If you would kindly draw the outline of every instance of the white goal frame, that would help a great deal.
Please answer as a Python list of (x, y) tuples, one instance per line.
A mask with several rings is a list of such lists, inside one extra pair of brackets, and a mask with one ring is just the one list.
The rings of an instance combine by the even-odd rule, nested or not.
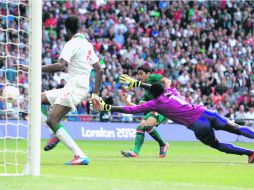
[(29, 38), (29, 50), (30, 54), (29, 75), (29, 108), (30, 108), (29, 113), (29, 153), (28, 157), (29, 161), (28, 166), (28, 175), (39, 176), (40, 174), (40, 161), (41, 153), (40, 155), (41, 137), (41, 109), (40, 111), (41, 103), (41, 72), (42, 40), (42, 0), (29, 0), (30, 7), (29, 14), (30, 25)]

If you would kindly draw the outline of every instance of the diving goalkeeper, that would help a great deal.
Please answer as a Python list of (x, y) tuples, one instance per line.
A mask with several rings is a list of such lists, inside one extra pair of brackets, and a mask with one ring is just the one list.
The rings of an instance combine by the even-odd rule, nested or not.
[(169, 119), (177, 123), (184, 125), (195, 133), (196, 138), (205, 144), (213, 148), (226, 153), (240, 155), (248, 155), (248, 163), (254, 163), (254, 151), (235, 146), (232, 144), (220, 142), (215, 135), (214, 130), (223, 130), (237, 135), (241, 135), (249, 138), (254, 139), (254, 131), (247, 127), (240, 126), (214, 111), (210, 110), (205, 107), (201, 105), (194, 105), (186, 101), (175, 88), (172, 88), (165, 86), (165, 88), (159, 83), (147, 84), (137, 80), (133, 79), (127, 75), (122, 75), (120, 78), (121, 82), (127, 83), (129, 87), (142, 87), (150, 91), (153, 95), (156, 98), (145, 103), (134, 106), (114, 106), (106, 104), (102, 99), (100, 99), (101, 105), (101, 110), (106, 111), (129, 113), (133, 114), (138, 113), (145, 112), (153, 110), (158, 112), (164, 115)]

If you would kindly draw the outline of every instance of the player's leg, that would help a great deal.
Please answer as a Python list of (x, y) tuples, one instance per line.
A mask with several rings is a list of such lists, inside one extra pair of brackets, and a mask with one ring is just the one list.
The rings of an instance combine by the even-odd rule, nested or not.
[(159, 114), (156, 112), (149, 112), (149, 113), (145, 115), (145, 116), (143, 121), (142, 119), (141, 126), (143, 126), (145, 130), (152, 138), (158, 142), (160, 149), (159, 155), (162, 159), (163, 158), (167, 155), (166, 154), (169, 144), (162, 139), (156, 128), (156, 126), (157, 126), (165, 120), (165, 118), (163, 115)]
[(209, 119), (212, 123), (213, 124), (213, 128), (217, 130), (222, 130), (239, 135), (241, 135), (249, 138), (254, 139), (254, 131), (251, 129), (247, 127), (243, 126), (241, 126), (231, 121), (225, 117), (221, 115), (216, 112), (210, 110), (206, 110), (204, 114), (205, 117)]
[(194, 131), (196, 138), (198, 139), (205, 144), (220, 151), (230, 154), (245, 155), (246, 155), (250, 158), (253, 153), (253, 151), (243, 148), (232, 145), (233, 144), (219, 142), (215, 136), (215, 134), (213, 129), (211, 126), (211, 122), (204, 117), (200, 117), (199, 119), (192, 124), (189, 128)]
[(137, 127), (137, 130), (135, 140), (135, 145), (133, 149), (133, 151), (121, 151), (122, 154), (126, 157), (136, 157), (139, 155), (140, 151), (141, 148), (144, 142), (144, 135), (145, 131), (149, 133), (153, 139), (154, 138), (157, 141), (160, 147), (160, 151), (159, 156), (162, 158), (166, 156), (166, 154), (168, 147), (168, 143), (164, 141), (163, 140), (160, 136), (160, 135), (154, 126), (158, 125), (159, 124), (163, 121), (164, 121), (165, 117), (155, 112), (150, 112), (143, 118), (145, 119), (141, 121), (140, 126)]
[[(58, 94), (59, 94), (58, 90), (53, 90), (45, 92), (41, 94), (41, 103), (44, 105), (48, 105), (52, 104), (53, 105), (56, 99)], [(54, 148), (60, 141), (57, 137), (55, 133), (52, 131), (50, 127), (48, 127), (48, 128), (50, 132), (50, 138), (47, 143), (44, 147), (44, 150), (47, 151), (48, 151)], [(46, 108), (43, 106), (41, 106), (41, 114), (42, 122), (46, 124), (47, 125), (46, 121), (48, 116), (48, 112)], [(59, 123), (60, 127), (64, 127), (60, 124)], [(47, 96), (48, 93), (48, 98)]]
[(138, 156), (140, 152), (140, 150), (144, 142), (144, 140), (145, 132), (144, 127), (138, 126), (136, 130), (135, 143), (135, 147), (134, 145), (133, 151), (121, 151), (121, 154), (126, 157), (138, 157)]
[(46, 121), (48, 125), (54, 132), (58, 138), (59, 139), (73, 152), (74, 156), (74, 160), (70, 161), (72, 162), (65, 163), (71, 165), (79, 164), (86, 165), (89, 163), (89, 159), (87, 157), (67, 132), (64, 128), (59, 125), (61, 119), (72, 109), (69, 107), (57, 104), (54, 104), (52, 109), (48, 117), (47, 121)]
[[(52, 150), (60, 141), (57, 137), (55, 133), (51, 130), (52, 129), (48, 127), (48, 128), (50, 132), (50, 138), (46, 145), (44, 146), (44, 150), (47, 151)], [(47, 109), (43, 106), (41, 106), (41, 119), (43, 123), (47, 125), (46, 122), (48, 115)], [(60, 123), (59, 125), (61, 125)]]

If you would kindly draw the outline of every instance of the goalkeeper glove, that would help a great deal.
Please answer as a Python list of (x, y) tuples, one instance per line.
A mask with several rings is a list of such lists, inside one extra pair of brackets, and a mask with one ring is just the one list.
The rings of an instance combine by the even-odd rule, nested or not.
[(129, 76), (125, 74), (124, 74), (120, 76), (120, 82), (126, 84), (128, 84), (128, 86), (124, 88), (127, 90), (130, 90), (132, 88), (140, 87), (142, 83), (142, 82), (132, 78)]
[(103, 111), (111, 111), (111, 105), (105, 103), (103, 99), (101, 97), (100, 99), (100, 110)]

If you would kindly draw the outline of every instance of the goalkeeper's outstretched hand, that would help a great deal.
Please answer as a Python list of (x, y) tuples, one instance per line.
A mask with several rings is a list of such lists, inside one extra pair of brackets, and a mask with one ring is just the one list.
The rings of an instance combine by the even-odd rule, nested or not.
[(134, 88), (141, 86), (141, 84), (142, 82), (132, 78), (129, 76), (125, 74), (122, 74), (120, 77), (120, 82), (126, 84), (128, 84), (128, 86), (124, 88), (127, 90), (131, 90), (129, 89)]
[(100, 110), (103, 111), (111, 111), (111, 105), (105, 103), (103, 99), (101, 97), (100, 99)]

